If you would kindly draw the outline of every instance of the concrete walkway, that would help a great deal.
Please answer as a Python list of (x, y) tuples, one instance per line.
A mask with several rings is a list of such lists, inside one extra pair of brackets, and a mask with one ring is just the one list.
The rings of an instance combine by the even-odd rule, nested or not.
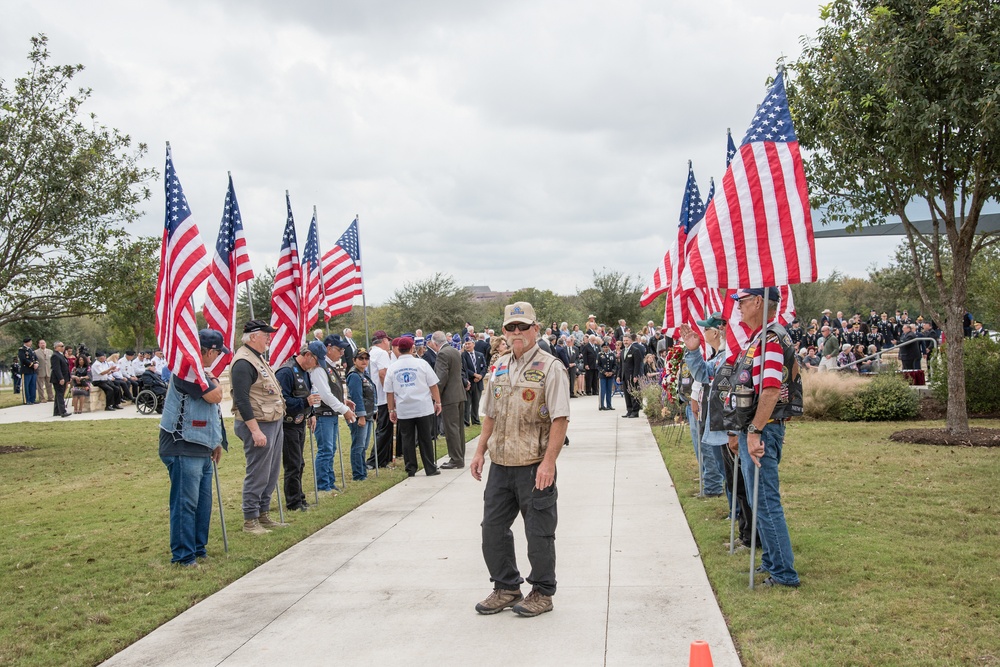
[[(483, 484), (473, 480), (467, 468), (428, 478), (421, 474), (397, 485), (205, 600), (107, 661), (105, 665), (437, 665), (687, 665), (690, 641), (708, 640), (716, 667), (739, 665), (737, 654), (707, 578), (674, 489), (645, 419), (623, 420), (621, 405), (616, 412), (598, 412), (596, 397), (574, 399), (570, 431), (571, 445), (559, 458), (558, 591), (553, 612), (527, 620), (508, 611), (492, 616), (477, 615), (473, 606), (492, 590), (479, 547)], [(522, 577), (529, 570), (520, 518), (513, 527)]]

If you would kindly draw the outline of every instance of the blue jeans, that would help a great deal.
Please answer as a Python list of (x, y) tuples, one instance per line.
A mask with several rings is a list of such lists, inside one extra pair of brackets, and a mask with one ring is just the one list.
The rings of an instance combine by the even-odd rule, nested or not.
[(724, 493), (724, 474), (712, 450), (717, 448), (713, 445), (702, 445), (700, 423), (694, 415), (688, 402), (685, 406), (685, 410), (689, 423), (693, 449), (697, 460), (700, 449), (702, 453), (699, 475), (703, 483), (704, 495), (718, 495)]
[(599, 389), (599, 406), (611, 409), (611, 399), (614, 389), (615, 377), (607, 377), (603, 376), (599, 378), (600, 382)]
[(317, 416), (316, 420), (315, 435), (317, 448), (315, 462), (317, 481), (317, 488), (321, 491), (329, 491), (336, 487), (336, 479), (333, 464), (339, 438), (337, 416)]
[(193, 563), (197, 557), (205, 557), (212, 509), (212, 462), (210, 457), (184, 456), (160, 456), (166, 466), (171, 483), (169, 499), (171, 562), (186, 565)]
[(22, 375), (23, 392), (26, 405), (27, 404), (34, 404), (36, 401), (36, 395), (37, 375), (33, 373)]
[(365, 417), (365, 426), (359, 426), (356, 422), (349, 425), (351, 436), (351, 444), (350, 457), (352, 472), (352, 477), (354, 481), (361, 481), (367, 479), (367, 469), (365, 459), (365, 454), (370, 436), (372, 425), (370, 417)]
[[(764, 455), (760, 460), (757, 507), (757, 530), (761, 541), (762, 567), (779, 583), (787, 585), (799, 584), (799, 577), (794, 568), (794, 559), (787, 526), (780, 496), (778, 468), (781, 459), (785, 427), (784, 423), (772, 423), (765, 427), (761, 435), (765, 450)], [(754, 495), (753, 481), (754, 471), (758, 469), (753, 463), (748, 454), (746, 433), (739, 433), (739, 455), (742, 462), (748, 462), (745, 466), (741, 464), (747, 491), (748, 500), (752, 507)]]

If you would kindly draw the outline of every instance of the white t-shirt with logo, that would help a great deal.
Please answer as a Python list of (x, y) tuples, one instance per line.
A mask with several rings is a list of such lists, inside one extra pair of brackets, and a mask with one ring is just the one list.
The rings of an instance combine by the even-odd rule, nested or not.
[(409, 419), (426, 416), (435, 413), (430, 387), (438, 383), (437, 375), (427, 362), (411, 355), (402, 355), (389, 366), (385, 379), (385, 391), (393, 394), (397, 419)]

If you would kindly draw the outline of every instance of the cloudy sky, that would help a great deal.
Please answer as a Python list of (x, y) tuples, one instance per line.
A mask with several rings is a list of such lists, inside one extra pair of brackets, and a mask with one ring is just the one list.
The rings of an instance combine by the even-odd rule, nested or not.
[[(166, 2), (7, 0), (0, 25), (0, 77), (8, 82), (26, 71), (30, 36), (43, 31), (50, 37), (51, 63), (86, 65), (77, 82), (94, 90), (86, 109), (150, 147), (146, 162), (162, 173), (165, 141), (171, 141), (177, 170), (208, 247), (214, 244), (224, 201), (227, 170), (232, 171), (255, 270), (276, 264), (289, 189), (301, 248), (314, 205), (318, 211), (321, 250), (329, 249), (357, 213), (369, 303), (381, 303), (406, 281), (424, 280), (439, 271), (453, 275), (460, 285), (485, 284), (498, 291), (531, 286), (569, 294), (592, 283), (592, 269), (618, 270), (648, 278), (675, 234), (689, 158), (705, 196), (711, 176), (722, 181), (727, 126), (741, 138), (780, 56), (797, 57), (801, 38), (819, 26), (817, 5), (799, 0), (668, 2), (661, 0), (507, 0), (501, 3), (466, 0), (267, 1), (181, 0)], [(836, 269), (855, 276), (891, 255), (893, 248), (847, 239), (817, 241), (821, 277)], [(162, 182), (157, 182), (134, 233), (160, 235), (163, 214)]]

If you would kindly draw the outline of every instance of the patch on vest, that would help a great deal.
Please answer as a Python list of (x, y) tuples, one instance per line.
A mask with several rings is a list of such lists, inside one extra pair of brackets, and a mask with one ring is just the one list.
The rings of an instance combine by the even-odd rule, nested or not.
[(522, 399), (527, 402), (531, 402), (535, 400), (536, 396), (535, 391), (529, 388), (527, 388), (522, 391)]
[(742, 370), (739, 375), (738, 379), (740, 383), (746, 383), (750, 380), (751, 374), (750, 376), (750, 371), (746, 370)]
[(500, 399), (502, 396), (503, 392), (503, 388), (500, 386), (494, 386), (493, 392), (494, 398), (495, 399)]
[(545, 377), (545, 373), (539, 370), (535, 369), (530, 369), (525, 371), (523, 376), (525, 380), (532, 382), (539, 382)]
[(544, 368), (545, 364), (543, 361), (536, 361), (531, 363), (530, 368), (533, 369), (540, 369)]
[(539, 408), (538, 412), (539, 416), (543, 418), (547, 418), (549, 414), (549, 412), (547, 406), (543, 404)]

